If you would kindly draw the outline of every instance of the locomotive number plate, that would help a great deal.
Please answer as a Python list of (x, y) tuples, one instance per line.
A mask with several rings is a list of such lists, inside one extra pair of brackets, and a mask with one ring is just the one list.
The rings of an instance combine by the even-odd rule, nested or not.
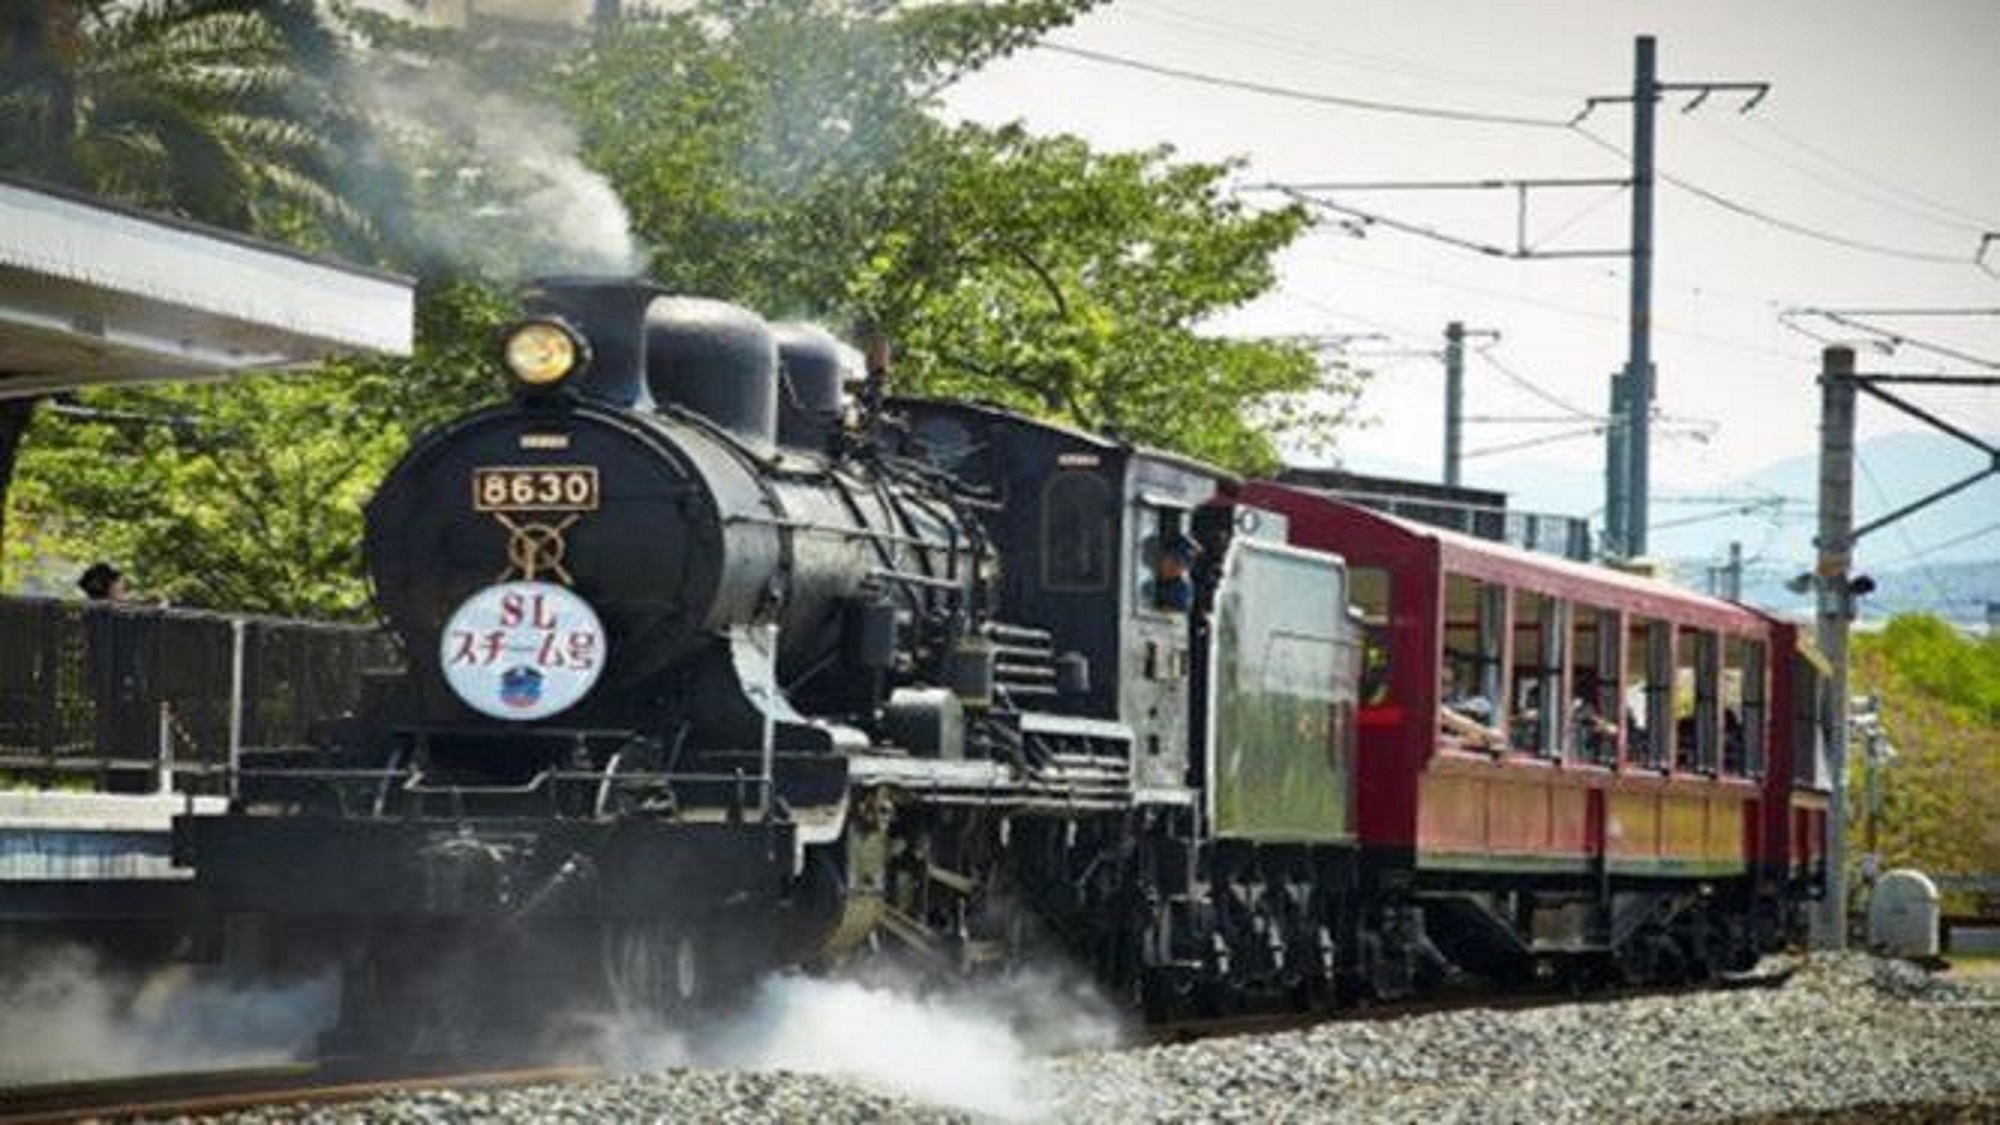
[(596, 466), (495, 466), (474, 468), (472, 478), (474, 510), (484, 512), (551, 512), (596, 510), (599, 505), (599, 476)]

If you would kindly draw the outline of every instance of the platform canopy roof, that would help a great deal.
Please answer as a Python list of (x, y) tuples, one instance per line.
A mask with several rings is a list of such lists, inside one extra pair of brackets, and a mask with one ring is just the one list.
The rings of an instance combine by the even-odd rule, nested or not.
[(134, 382), (223, 378), (234, 372), (309, 364), (341, 353), (410, 354), (413, 336), (414, 290), (408, 279), (319, 259), (235, 233), (138, 211), (63, 190), (0, 176), (0, 398)]

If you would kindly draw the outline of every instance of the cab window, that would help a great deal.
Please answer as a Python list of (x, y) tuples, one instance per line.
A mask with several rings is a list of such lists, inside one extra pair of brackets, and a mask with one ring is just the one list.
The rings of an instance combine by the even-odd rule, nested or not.
[(1097, 592), (1109, 588), (1113, 527), (1110, 485), (1094, 471), (1064, 470), (1051, 477), (1044, 489), (1042, 531), (1042, 578), (1045, 589), (1058, 592)]
[(1140, 609), (1157, 613), (1186, 613), (1193, 607), (1195, 589), (1194, 568), (1200, 549), (1191, 533), (1187, 512), (1177, 508), (1145, 504), (1140, 509), (1140, 531), (1138, 556), (1134, 570), (1138, 577), (1137, 604)]

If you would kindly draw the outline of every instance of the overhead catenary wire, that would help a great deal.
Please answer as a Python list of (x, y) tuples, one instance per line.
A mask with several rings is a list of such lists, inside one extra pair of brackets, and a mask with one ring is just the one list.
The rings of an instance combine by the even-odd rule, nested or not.
[(1544, 403), (1579, 419), (1598, 418), (1598, 414), (1580, 407), (1538, 384), (1501, 361), (1492, 354), (1493, 347), (1474, 348), (1472, 353), (1508, 381)]
[[(1788, 314), (1819, 317), (1846, 328), (1868, 333), (1890, 346), (1906, 346), (1957, 361), (1971, 364), (2000, 372), (2000, 359), (1986, 357), (1862, 321), (1855, 312), (1847, 310), (1815, 308), (1787, 310)], [(1888, 313), (1873, 313), (1868, 315), (1899, 315)]]
[(1929, 545), (1921, 551), (1912, 553), (1890, 561), (1885, 565), (1898, 566), (1911, 562), (1934, 557), (1940, 552), (1975, 540), (2000, 531), (2000, 522), (1993, 522), (1966, 532), (1961, 533)]
[(1607, 427), (1601, 423), (1567, 431), (1541, 435), (1516, 441), (1466, 451), (1461, 457), (1466, 460), (1497, 455), (1562, 442), (1602, 435)]
[[(1934, 596), (1941, 601), (1950, 599), (1946, 588), (1922, 558), (1922, 554), (1910, 534), (1907, 524), (1900, 520), (1892, 525), (1898, 537), (1909, 552), (1909, 558), (1917, 562), (1917, 568), (1931, 588)], [(1886, 507), (1891, 506), (1888, 495), (1866, 460), (1857, 449), (1854, 454), (1854, 463), (1868, 483), (1877, 500)]]
[(1729, 507), (1718, 511), (1683, 517), (1662, 521), (1655, 521), (1650, 524), (1652, 530), (1657, 531), (1695, 525), (1735, 517), (1770, 512), (1771, 505), (1761, 502), (1750, 502)]
[[(1364, 112), (1399, 115), (1476, 124), (1568, 131), (1607, 151), (1629, 160), (1629, 153), (1620, 146), (1591, 132), (1578, 118), (1563, 119), (1512, 114), (1498, 114), (1447, 106), (1426, 105), (1318, 91), (1231, 77), (1157, 63), (1125, 55), (1045, 41), (1038, 48), (1079, 59), (1212, 87)], [(1970, 265), (1999, 278), (2000, 273), (1983, 260), (1989, 243), (2000, 240), (2000, 233), (1984, 231), (1980, 245), (1968, 256), (1919, 250), (1851, 237), (1786, 219), (1661, 169), (1658, 178), (1685, 192), (1739, 216), (1802, 237), (1857, 251), (1932, 264)], [(1444, 235), (1446, 241), (1459, 241), (1478, 252), (1493, 253), (1493, 247)]]
[(1492, 113), (1449, 107), (1400, 102), (1329, 93), (1217, 75), (1160, 64), (1123, 55), (1043, 41), (1037, 48), (1089, 61), (1212, 87), (1366, 112), (1480, 124), (1559, 130), (1568, 128), (1568, 122), (1557, 118)]
[(1441, 83), (1572, 101), (1582, 98), (1585, 92), (1575, 88), (1562, 88), (1437, 67), (1413, 59), (1342, 49), (1322, 39), (1300, 38), (1292, 27), (1279, 32), (1266, 27), (1249, 27), (1153, 0), (1126, 0), (1113, 9), (1121, 14), (1149, 19), (1162, 25), (1193, 29), (1293, 57), (1307, 59), (1321, 65), (1331, 64), (1408, 78), (1421, 78)]
[[(1914, 250), (1850, 237), (1782, 218), (1660, 169), (1656, 172), (1660, 179), (1715, 206), (1740, 216), (1792, 234), (1845, 248), (1904, 260), (1951, 265), (1977, 265), (1978, 254), (1956, 255), (1939, 252)], [(1624, 159), (1630, 159), (1629, 151), (1617, 144), (1593, 133), (1581, 123), (1570, 124), (1571, 131), (1595, 145)]]
[[(1572, 317), (1604, 323), (1620, 323), (1622, 318), (1609, 312), (1581, 308), (1526, 295), (1449, 279), (1421, 271), (1405, 269), (1323, 253), (1320, 260), (1343, 266), (1405, 278), (1440, 288), (1479, 295), (1496, 300), (1540, 309)], [(1706, 343), (1712, 346), (1793, 362), (1804, 361), (1804, 356), (1775, 348), (1667, 324), (1655, 324), (1655, 331)]]
[(1979, 215), (1933, 199), (1912, 190), (1905, 185), (1871, 171), (1864, 166), (1849, 163), (1836, 155), (1786, 132), (1767, 120), (1750, 118), (1750, 125), (1813, 156), (1827, 165), (1861, 181), (1872, 184), (1890, 193), (1901, 196), (1936, 212), (1986, 230), (2000, 229), (2000, 219)]
[[(1727, 143), (1757, 154), (1791, 172), (1827, 192), (1847, 196), (1937, 227), (1975, 236), (1995, 228), (1995, 224), (1985, 224), (1960, 218), (1944, 218), (1929, 208), (1912, 206), (1887, 193), (1840, 183), (1798, 161), (1772, 151), (1704, 118), (1699, 118), (1709, 134)], [(1744, 120), (1757, 121), (1753, 116)], [(1883, 182), (1870, 177), (1871, 182)]]

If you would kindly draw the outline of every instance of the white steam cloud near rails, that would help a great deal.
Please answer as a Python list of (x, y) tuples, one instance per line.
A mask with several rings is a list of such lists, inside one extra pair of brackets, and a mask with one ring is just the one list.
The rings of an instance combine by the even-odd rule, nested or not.
[(338, 983), (332, 973), (282, 983), (224, 984), (182, 965), (127, 971), (106, 966), (91, 952), (73, 947), (23, 949), (9, 945), (0, 954), (0, 1087), (165, 1071), (280, 1062), (303, 1056), (335, 1015)]
[[(773, 1071), (825, 1075), (924, 1102), (1003, 1120), (1036, 1120), (1050, 1111), (1035, 1061), (1054, 1053), (1116, 1044), (1125, 1030), (1112, 1006), (1074, 976), (1029, 968), (987, 980), (927, 991), (899, 981), (873, 982), (783, 974), (765, 978), (735, 1007), (701, 1014), (676, 1025), (639, 1013), (559, 1018), (567, 1044), (552, 1052), (564, 1061), (597, 1063), (622, 1074), (686, 1068)], [(0, 1087), (309, 1059), (318, 1036), (335, 1021), (339, 991), (337, 972), (284, 982), (223, 982), (184, 965), (130, 971), (108, 967), (86, 950), (67, 948), (5, 951), (0, 972)]]
[(1085, 985), (1053, 973), (1025, 969), (996, 979), (928, 992), (900, 983), (876, 983), (785, 974), (764, 979), (743, 1007), (687, 1027), (665, 1026), (641, 1017), (607, 1018), (595, 1057), (618, 1071), (639, 1072), (682, 1067), (775, 1071), (833, 1076), (921, 1101), (1005, 1120), (1037, 1120), (1051, 1110), (1036, 1079), (1035, 1059), (1052, 1053), (1115, 1044), (1124, 1031), (1112, 1008)]

